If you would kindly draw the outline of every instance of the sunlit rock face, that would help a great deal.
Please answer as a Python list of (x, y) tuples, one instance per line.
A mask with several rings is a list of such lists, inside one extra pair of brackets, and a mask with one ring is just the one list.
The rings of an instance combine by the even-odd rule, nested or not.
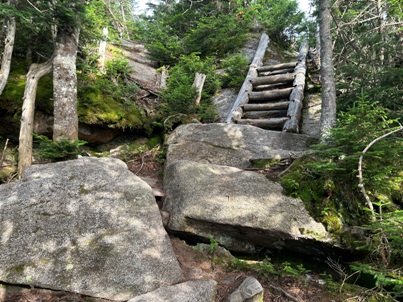
[(22, 180), (15, 183), (0, 186), (0, 280), (7, 283), (24, 284), (40, 287), (68, 291), (115, 300), (127, 300), (138, 295), (179, 282), (183, 276), (168, 237), (162, 225), (160, 214), (151, 189), (146, 183), (130, 172), (122, 161), (109, 158), (82, 158), (75, 160), (51, 164), (33, 166), (27, 169)]

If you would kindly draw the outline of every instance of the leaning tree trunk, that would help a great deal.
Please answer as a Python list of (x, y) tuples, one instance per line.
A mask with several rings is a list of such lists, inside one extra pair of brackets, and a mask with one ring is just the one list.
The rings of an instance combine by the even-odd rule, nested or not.
[(32, 64), (27, 74), (27, 79), (23, 98), (23, 102), (20, 131), (19, 142), (19, 148), (18, 175), (21, 177), (26, 167), (30, 166), (32, 162), (32, 137), (34, 118), (34, 113), (36, 93), (38, 82), (43, 76), (51, 72), (53, 57), (46, 62), (41, 64)]
[(15, 37), (16, 27), (16, 22), (14, 17), (9, 17), (11, 18), (6, 18), (5, 24), (6, 30), (6, 35), (3, 54), (1, 63), (0, 78), (0, 95), (1, 95), (7, 82), (10, 70), (11, 64), (11, 60), (12, 56)]
[(57, 141), (63, 138), (73, 141), (78, 139), (78, 126), (77, 103), (77, 86), (76, 63), (76, 58), (79, 33), (79, 29), (71, 25), (67, 25), (62, 30), (58, 30), (55, 46), (55, 56), (53, 66), (53, 87), (54, 109), (54, 121), (53, 140)]
[(321, 125), (320, 127), (322, 139), (324, 139), (328, 134), (331, 128), (335, 127), (336, 121), (336, 93), (332, 58), (333, 54), (331, 34), (330, 23), (331, 23), (330, 4), (330, 0), (319, 0), (319, 30), (321, 49), (320, 53), (321, 61), (321, 69), (320, 69), (322, 88), (322, 100), (321, 121)]

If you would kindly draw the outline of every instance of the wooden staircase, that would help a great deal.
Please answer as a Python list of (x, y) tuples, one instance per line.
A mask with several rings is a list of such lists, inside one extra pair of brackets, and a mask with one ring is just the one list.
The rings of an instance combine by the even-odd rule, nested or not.
[(266, 129), (299, 133), (299, 125), (302, 109), (302, 103), (304, 95), (305, 78), (306, 70), (306, 58), (308, 50), (308, 46), (306, 42), (302, 43), (297, 61), (268, 66), (260, 66), (267, 47), (268, 36), (266, 41), (263, 34), (260, 43), (254, 59), (250, 67), (248, 74), (228, 117), (226, 122), (251, 125)]

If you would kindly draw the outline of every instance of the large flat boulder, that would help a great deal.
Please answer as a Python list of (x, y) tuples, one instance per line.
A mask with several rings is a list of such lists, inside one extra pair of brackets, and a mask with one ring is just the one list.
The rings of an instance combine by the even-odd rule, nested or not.
[(293, 158), (298, 157), (306, 152), (314, 141), (311, 137), (305, 135), (266, 130), (256, 127), (248, 125), (241, 125), (221, 123), (213, 124), (187, 124), (179, 126), (171, 135), (168, 140), (167, 164), (177, 160), (190, 160), (202, 163), (209, 163), (230, 166), (241, 168), (246, 168), (251, 166), (250, 159), (261, 159), (259, 158), (274, 159)]
[(0, 186), (0, 281), (13, 284), (26, 284), (38, 287), (68, 291), (115, 300), (126, 300), (153, 290), (179, 282), (182, 277), (182, 273), (168, 237), (163, 227), (159, 211), (150, 186), (129, 171), (121, 160), (109, 158), (82, 158), (76, 160), (50, 164), (33, 166), (27, 169), (22, 180), (15, 183)]
[(167, 287), (163, 287), (149, 293), (131, 299), (127, 302), (215, 302), (216, 298), (217, 286), (217, 282), (213, 280), (196, 280), (192, 281), (189, 281)]
[(171, 163), (166, 169), (164, 177), (164, 185), (166, 196), (163, 209), (170, 213), (168, 228), (172, 231), (180, 234), (201, 237), (208, 241), (210, 234), (222, 245), (231, 251), (246, 252), (256, 252), (256, 247), (265, 247), (271, 249), (286, 249), (308, 254), (324, 255), (328, 247), (329, 240), (324, 226), (313, 219), (306, 210), (301, 200), (283, 195), (281, 186), (277, 183), (271, 181), (261, 174), (226, 166), (198, 163), (184, 160)]

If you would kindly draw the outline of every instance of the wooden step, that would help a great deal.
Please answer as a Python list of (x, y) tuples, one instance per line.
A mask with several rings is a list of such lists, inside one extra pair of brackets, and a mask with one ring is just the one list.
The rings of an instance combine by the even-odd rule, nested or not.
[(266, 111), (271, 110), (288, 109), (288, 107), (290, 103), (289, 101), (280, 101), (280, 102), (261, 104), (245, 104), (241, 106), (245, 112), (248, 111)]
[(283, 63), (275, 65), (267, 66), (262, 66), (257, 68), (257, 71), (260, 72), (272, 71), (281, 69), (285, 69), (292, 68), (296, 67), (296, 66), (298, 62), (289, 62), (287, 63)]
[(283, 125), (290, 119), (287, 117), (283, 117), (281, 118), (261, 119), (240, 119), (235, 121), (239, 124), (241, 124), (252, 125), (258, 127), (266, 129), (282, 129)]
[(271, 118), (286, 117), (287, 115), (287, 110), (271, 110), (267, 111), (245, 111), (242, 118), (247, 119), (260, 119), (264, 118), (266, 119)]
[(264, 72), (259, 73), (259, 76), (266, 76), (279, 74), (283, 74), (292, 73), (294, 72), (294, 68), (289, 68), (291, 69), (284, 69), (276, 70), (272, 71)]
[(254, 87), (252, 91), (265, 91), (279, 89), (283, 89), (291, 87), (293, 87), (293, 82), (289, 82), (291, 83), (284, 83), (268, 85), (262, 85)]
[(257, 92), (252, 92), (248, 93), (249, 101), (258, 102), (274, 100), (279, 99), (288, 98), (293, 88), (286, 88), (284, 89), (279, 89), (267, 91)]
[(295, 78), (296, 75), (293, 73), (289, 73), (291, 74), (281, 74), (269, 76), (257, 77), (250, 80), (253, 86), (266, 85), (280, 83), (286, 83), (293, 82)]

